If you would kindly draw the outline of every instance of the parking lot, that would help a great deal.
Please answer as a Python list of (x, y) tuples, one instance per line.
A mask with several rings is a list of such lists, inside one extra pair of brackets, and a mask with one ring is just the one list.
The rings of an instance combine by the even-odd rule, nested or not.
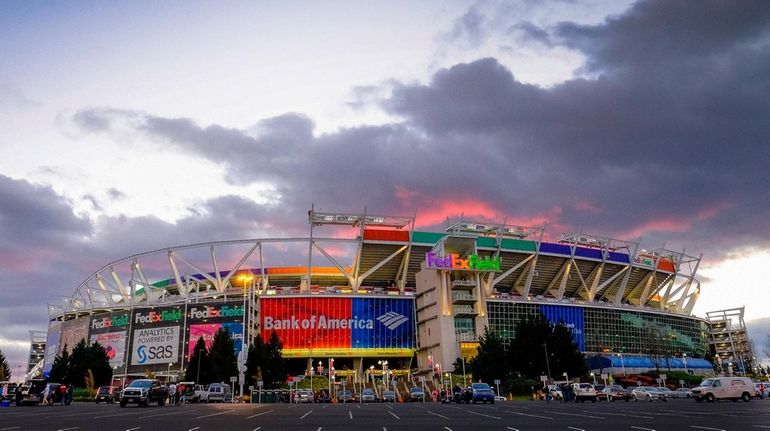
[(327, 431), (335, 430), (410, 431), (436, 430), (451, 431), (476, 429), (510, 431), (545, 430), (657, 430), (726, 430), (737, 431), (770, 429), (770, 401), (699, 403), (687, 399), (665, 402), (612, 402), (566, 404), (525, 401), (470, 405), (428, 403), (384, 404), (205, 404), (141, 408), (87, 403), (75, 403), (69, 407), (59, 406), (16, 407), (0, 409), (0, 431), (22, 430), (51, 431), (99, 430), (112, 431), (215, 431), (236, 430), (259, 431), (282, 430)]

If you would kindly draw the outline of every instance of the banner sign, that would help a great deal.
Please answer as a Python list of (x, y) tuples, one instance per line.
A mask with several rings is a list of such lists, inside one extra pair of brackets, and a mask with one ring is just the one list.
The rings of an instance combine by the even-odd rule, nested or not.
[(150, 327), (137, 329), (133, 331), (133, 342), (131, 354), (131, 365), (169, 364), (177, 362), (180, 339), (180, 326), (168, 326), (166, 327)]
[(188, 319), (194, 320), (217, 319), (233, 319), (235, 318), (242, 319), (244, 315), (244, 308), (242, 304), (217, 304), (213, 305), (195, 304), (190, 304), (188, 308)]
[(540, 310), (549, 322), (553, 324), (563, 323), (566, 327), (572, 331), (574, 341), (580, 351), (585, 351), (584, 326), (584, 309), (579, 307), (552, 305), (540, 305)]
[(129, 325), (129, 318), (128, 313), (122, 313), (106, 314), (92, 317), (90, 323), (90, 329), (91, 333), (102, 331), (108, 331), (126, 327)]
[(220, 329), (224, 329), (228, 330), (234, 342), (236, 355), (242, 350), (243, 340), (243, 327), (241, 323), (224, 322), (226, 323), (198, 324), (193, 324), (189, 326), (189, 338), (187, 346), (187, 357), (190, 358), (199, 339), (203, 338), (207, 349), (210, 349), (212, 343), (215, 335)]
[(426, 253), (425, 268), (428, 269), (453, 270), (476, 271), (484, 271), (488, 272), (501, 271), (500, 266), (500, 257), (483, 256), (485, 257), (474, 254), (468, 255), (467, 258), (460, 258), (459, 254), (451, 253), (445, 256), (441, 256), (436, 253), (431, 252)]
[(314, 297), (260, 298), (260, 314), (261, 334), (265, 341), (269, 340), (272, 331), (276, 331), (283, 344), (283, 356), (288, 357), (341, 356), (412, 356), (415, 347), (414, 334), (414, 303), (412, 298), (380, 298)]
[(109, 359), (109, 362), (112, 367), (120, 367), (124, 365), (124, 353), (126, 348), (127, 332), (125, 331), (118, 332), (113, 332), (98, 334), (92, 334), (90, 338), (90, 343), (97, 342), (104, 347), (105, 350)]
[(66, 347), (71, 354), (74, 346), (81, 340), (88, 341), (89, 331), (89, 319), (83, 318), (75, 319), (62, 322), (61, 329), (61, 333), (59, 349), (59, 354), (65, 345)]

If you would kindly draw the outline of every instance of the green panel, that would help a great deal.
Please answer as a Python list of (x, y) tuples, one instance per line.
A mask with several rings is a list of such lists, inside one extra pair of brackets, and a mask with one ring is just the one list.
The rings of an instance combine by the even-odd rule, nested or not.
[(536, 242), (527, 240), (513, 239), (502, 239), (501, 249), (512, 250), (519, 250), (532, 252), (536, 252)]
[(417, 243), (434, 244), (438, 242), (442, 238), (448, 234), (443, 233), (423, 232), (418, 232), (416, 231), (412, 233), (412, 242)]
[(479, 247), (492, 248), (496, 248), (497, 245), (496, 238), (486, 237), (478, 237), (476, 241), (477, 246)]
[(157, 281), (159, 282), (152, 283), (152, 286), (157, 288), (166, 287), (170, 285), (171, 284), (171, 280), (169, 279), (165, 279), (167, 280)]

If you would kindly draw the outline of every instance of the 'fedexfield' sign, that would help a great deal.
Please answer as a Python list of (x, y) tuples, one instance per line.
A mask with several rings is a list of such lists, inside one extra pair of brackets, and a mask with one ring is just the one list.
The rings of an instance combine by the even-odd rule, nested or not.
[(473, 254), (464, 259), (460, 258), (459, 254), (452, 253), (445, 256), (441, 256), (432, 252), (426, 253), (426, 269), (456, 270), (477, 271), (500, 271), (500, 257), (481, 256)]

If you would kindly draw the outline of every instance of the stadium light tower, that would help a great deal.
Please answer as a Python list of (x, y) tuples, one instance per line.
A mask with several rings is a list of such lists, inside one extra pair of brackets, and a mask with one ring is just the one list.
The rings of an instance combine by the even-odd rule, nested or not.
[(242, 312), (243, 310), (242, 325), (242, 337), (241, 350), (239, 356), (239, 370), (240, 392), (242, 398), (244, 395), (245, 378), (244, 377), (246, 365), (246, 336), (247, 332), (246, 321), (247, 316), (246, 309), (246, 302), (249, 291), (250, 283), (254, 278), (253, 275), (239, 275), (237, 279), (243, 282), (243, 305)]

